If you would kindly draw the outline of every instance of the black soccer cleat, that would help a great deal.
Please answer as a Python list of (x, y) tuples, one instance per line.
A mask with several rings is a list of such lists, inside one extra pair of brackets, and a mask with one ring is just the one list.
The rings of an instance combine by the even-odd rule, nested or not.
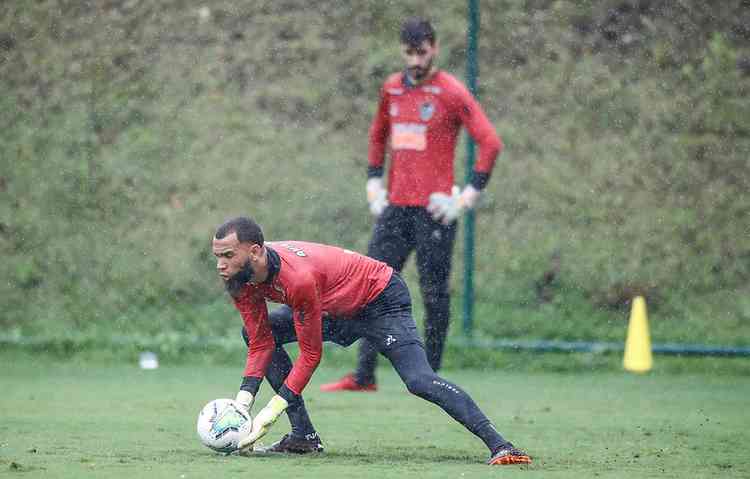
[(274, 454), (298, 454), (321, 453), (325, 450), (319, 436), (315, 433), (313, 438), (296, 438), (286, 433), (280, 440), (267, 447), (255, 449), (255, 452)]
[(526, 453), (516, 448), (511, 443), (507, 443), (494, 451), (487, 463), (489, 465), (504, 465), (527, 464), (531, 464), (531, 457)]

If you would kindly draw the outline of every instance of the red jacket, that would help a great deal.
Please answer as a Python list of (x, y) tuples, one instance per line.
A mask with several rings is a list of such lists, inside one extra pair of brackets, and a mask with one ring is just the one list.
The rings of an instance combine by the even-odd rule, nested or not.
[[(427, 206), (432, 191), (450, 194), (454, 182), (454, 157), (456, 143), (461, 126), (465, 126), (479, 148), (479, 154), (473, 171), (484, 176), (486, 181), (503, 146), (501, 141), (479, 104), (463, 84), (450, 74), (438, 71), (420, 85), (413, 87), (406, 86), (403, 72), (390, 75), (381, 90), (378, 109), (370, 128), (369, 137), (368, 163), (371, 171), (384, 168), (386, 149), (390, 150), (391, 163), (388, 178), (389, 203), (400, 206)], [(481, 189), (485, 182), (471, 182)]]
[(393, 270), (390, 266), (357, 253), (337, 247), (298, 241), (267, 242), (270, 258), (274, 253), (278, 255), (278, 271), (265, 282), (257, 284), (247, 283), (235, 301), (235, 305), (241, 314), (250, 340), (244, 376), (263, 378), (271, 359), (275, 344), (268, 318), (266, 300), (291, 306), (300, 353), (285, 383), (290, 390), (297, 394), (301, 393), (320, 361), (322, 350), (322, 311), (338, 318), (352, 318), (383, 291), (391, 277)]

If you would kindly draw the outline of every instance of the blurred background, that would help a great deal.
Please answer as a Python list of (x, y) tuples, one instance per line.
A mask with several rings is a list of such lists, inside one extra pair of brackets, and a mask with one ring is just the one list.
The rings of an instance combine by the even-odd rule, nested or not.
[[(330, 243), (365, 252), (372, 222), (365, 199), (367, 131), (385, 76), (401, 68), (397, 30), (405, 15), (420, 14), (433, 20), (441, 47), (439, 66), (465, 79), (467, 34), (466, 2), (446, 1), (164, 0), (39, 1), (7, 0), (0, 4), (0, 326), (6, 344), (40, 341), (67, 349), (98, 345), (147, 343), (164, 352), (225, 341), (239, 347), (239, 320), (216, 277), (209, 242), (215, 227), (231, 215), (250, 214), (263, 226), (268, 240), (297, 239)], [(639, 294), (647, 298), (652, 341), (735, 346), (750, 345), (750, 1), (738, 0), (718, 2), (650, 0), (482, 0), (479, 39), (479, 98), (505, 144), (477, 217), (474, 334), (478, 338), (583, 341), (624, 341), (631, 298)], [(454, 262), (452, 338), (461, 337), (462, 243), (458, 243)], [(470, 354), (452, 353), (446, 365), (464, 364)], [(408, 282), (417, 284), (413, 263), (405, 269)], [(416, 317), (422, 319), (418, 289), (414, 287)]]

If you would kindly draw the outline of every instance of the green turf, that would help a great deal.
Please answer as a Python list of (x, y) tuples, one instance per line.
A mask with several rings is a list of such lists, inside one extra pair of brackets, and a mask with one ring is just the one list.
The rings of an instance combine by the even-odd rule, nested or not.
[[(748, 477), (750, 471), (747, 445), (750, 441), (750, 417), (746, 411), (750, 380), (746, 375), (692, 375), (604, 373), (561, 374), (502, 371), (451, 370), (444, 375), (469, 391), (507, 437), (534, 455), (535, 463), (527, 468), (489, 468), (482, 463), (486, 458), (485, 446), (436, 408), (408, 394), (390, 369), (381, 369), (381, 393), (325, 395), (317, 392), (319, 383), (335, 378), (343, 371), (323, 366), (314, 377), (307, 395), (307, 403), (328, 451), (321, 457), (242, 458), (217, 456), (199, 444), (194, 428), (198, 410), (211, 398), (234, 395), (241, 367), (195, 364), (167, 365), (152, 371), (141, 371), (133, 364), (56, 360), (47, 355), (35, 357), (22, 353), (0, 353), (3, 366), (0, 408), (0, 477), (86, 477), (109, 478), (162, 477), (174, 478), (243, 477), (387, 477), (571, 477)], [(287, 421), (281, 420), (270, 433), (269, 440), (287, 431)], [(260, 402), (267, 398), (269, 389), (265, 384)]]

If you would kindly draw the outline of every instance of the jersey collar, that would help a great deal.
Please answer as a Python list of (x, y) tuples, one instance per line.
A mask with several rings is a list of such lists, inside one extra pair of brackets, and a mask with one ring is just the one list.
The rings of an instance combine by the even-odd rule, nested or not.
[(266, 246), (267, 254), (268, 274), (266, 279), (263, 283), (271, 284), (280, 271), (281, 266), (281, 262), (279, 254), (269, 246)]

